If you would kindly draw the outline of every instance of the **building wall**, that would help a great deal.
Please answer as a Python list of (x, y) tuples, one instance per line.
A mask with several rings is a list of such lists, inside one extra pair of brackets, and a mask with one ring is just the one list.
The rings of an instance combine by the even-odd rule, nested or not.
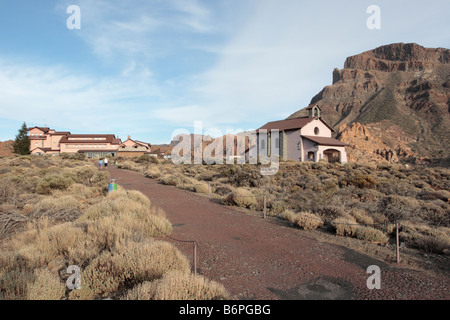
[(143, 155), (147, 153), (143, 151), (136, 151), (138, 152), (132, 151), (122, 151), (119, 149), (117, 153), (117, 156), (120, 157), (125, 157), (129, 158), (134, 157), (138, 157)]
[[(301, 130), (301, 135), (306, 136), (312, 136), (327, 137), (331, 138), (332, 134), (332, 133), (331, 129), (324, 124), (321, 120), (316, 119), (305, 125)], [(313, 132), (316, 127), (319, 128), (319, 134), (317, 135)]]
[(64, 135), (51, 135), (49, 140), (50, 140), (49, 144), (49, 148), (53, 149), (54, 150), (59, 150), (60, 148), (59, 142), (63, 136)]
[(304, 138), (302, 138), (303, 148), (303, 160), (306, 161), (311, 161), (308, 157), (308, 153), (313, 151), (315, 156), (314, 161), (316, 161), (316, 162), (320, 160), (319, 157), (317, 144), (308, 139)]
[(124, 145), (127, 147), (131, 147), (135, 145), (136, 143), (133, 141), (129, 139), (127, 140), (121, 144)]
[(110, 143), (103, 142), (100, 140), (87, 140), (84, 142), (76, 142), (64, 143), (60, 144), (60, 152), (63, 153), (78, 153), (79, 150), (88, 150), (93, 152), (97, 151), (99, 152), (103, 152), (103, 150), (116, 150), (118, 149), (118, 145), (114, 145)]
[(286, 139), (285, 143), (286, 147), (286, 159), (289, 160), (301, 161), (301, 147), (302, 149), (301, 142), (300, 129), (296, 130), (290, 130), (285, 132)]
[(340, 163), (347, 163), (347, 157), (345, 147), (331, 146), (319, 146), (318, 149), (319, 158), (324, 159), (323, 152), (327, 150), (332, 149), (336, 150), (340, 152)]
[[(47, 139), (48, 135), (44, 133), (40, 129), (36, 128), (34, 128), (30, 130), (28, 134), (30, 139), (30, 150), (32, 150), (39, 147), (40, 148), (45, 148), (45, 139)], [(36, 139), (37, 136), (40, 139)]]

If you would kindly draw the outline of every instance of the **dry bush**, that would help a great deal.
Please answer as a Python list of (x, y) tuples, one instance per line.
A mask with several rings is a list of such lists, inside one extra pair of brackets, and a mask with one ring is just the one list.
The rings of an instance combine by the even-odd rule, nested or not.
[(105, 251), (91, 262), (87, 268), (81, 273), (82, 281), (82, 287), (87, 286), (87, 293), (91, 292), (95, 295), (107, 296), (125, 288), (130, 287), (142, 282), (155, 280), (161, 278), (166, 272), (176, 270), (185, 273), (190, 273), (190, 266), (186, 257), (171, 244), (163, 241), (153, 241), (145, 243), (138, 243), (130, 242), (122, 246), (118, 246), (113, 252)]
[[(273, 201), (272, 199), (268, 199), (266, 205), (269, 208), (272, 213), (277, 214), (281, 213), (285, 211), (287, 207), (287, 205), (285, 201)], [(259, 203), (261, 208), (262, 207), (263, 207), (263, 203), (262, 205)], [(260, 199), (264, 199), (260, 197), (260, 198), (257, 198), (257, 200)]]
[(450, 251), (450, 242), (444, 240), (438, 237), (426, 235), (419, 235), (415, 240), (415, 246), (424, 251), (429, 253), (442, 254), (448, 254)]
[(150, 200), (139, 191), (127, 191), (122, 189), (109, 193), (107, 197), (100, 202), (89, 207), (86, 211), (77, 221), (88, 223), (88, 232), (90, 236), (96, 239), (96, 242), (102, 242), (108, 247), (112, 247), (126, 239), (131, 239), (138, 241), (150, 237), (160, 236), (170, 234), (172, 230), (172, 226), (165, 216), (164, 211), (150, 207)]
[(419, 213), (420, 206), (418, 201), (414, 198), (395, 195), (390, 195), (384, 197), (380, 199), (378, 207), (381, 213), (387, 217), (389, 221), (393, 222), (399, 220), (407, 218), (410, 219), (416, 217)]
[(357, 233), (357, 230), (359, 227), (354, 219), (351, 219), (343, 217), (338, 217), (331, 222), (332, 227), (335, 229), (336, 235), (340, 236), (355, 237)]
[(294, 220), (296, 213), (294, 211), (287, 209), (289, 210), (286, 210), (279, 215), (280, 217), (281, 218), (288, 221), (292, 223), (295, 223)]
[[(210, 190), (210, 188), (208, 184), (206, 183), (202, 183), (198, 182), (200, 183), (196, 184), (193, 186), (196, 193), (201, 193), (208, 194)], [(212, 190), (211, 191), (212, 193)]]
[(369, 225), (372, 224), (374, 224), (374, 219), (370, 216), (369, 216), (365, 210), (353, 208), (353, 209), (350, 210), (350, 215), (355, 219), (357, 223)]
[(3, 203), (5, 204), (0, 205), (0, 239), (8, 237), (18, 232), (21, 232), (26, 226), (29, 221), (29, 217), (26, 216), (19, 211), (15, 205), (9, 204)]
[(80, 200), (85, 201), (85, 200), (93, 198), (97, 196), (101, 196), (102, 192), (101, 188), (97, 187), (90, 187), (79, 183), (75, 183), (69, 187), (66, 192), (74, 197), (78, 200)]
[(148, 164), (150, 163), (155, 164), (159, 164), (160, 162), (156, 157), (145, 154), (140, 156), (135, 160), (136, 163), (143, 164)]
[(26, 270), (17, 269), (2, 271), (0, 268), (0, 300), (22, 300), (26, 299), (28, 291), (29, 284), (35, 282), (35, 276), (32, 271)]
[(129, 300), (214, 300), (229, 299), (230, 297), (225, 288), (220, 284), (214, 281), (211, 281), (202, 276), (189, 274), (177, 271), (172, 271), (167, 273), (159, 280), (151, 282), (145, 282), (128, 291), (122, 299)]
[(232, 192), (234, 189), (230, 186), (225, 185), (227, 184), (220, 183), (216, 183), (214, 187), (214, 193), (219, 195), (221, 196), (225, 196)]
[(149, 167), (144, 173), (145, 176), (149, 178), (155, 179), (159, 179), (157, 178), (161, 177), (161, 172), (157, 166), (151, 166), (153, 167)]
[[(41, 226), (39, 231), (37, 230), (31, 231), (25, 235), (28, 243), (23, 245), (19, 248), (17, 248), (17, 254), (26, 259), (27, 263), (30, 268), (41, 268), (46, 267), (49, 262), (61, 255), (68, 255), (71, 259), (70, 251), (78, 248), (77, 255), (87, 251), (88, 244), (84, 233), (81, 229), (76, 227), (71, 223), (61, 223), (48, 228)], [(15, 246), (19, 246), (20, 242), (15, 244)], [(73, 258), (78, 259), (82, 257), (75, 257)]]
[(127, 160), (123, 161), (121, 161), (118, 163), (118, 167), (122, 169), (125, 169), (133, 171), (140, 171), (140, 166), (133, 161)]
[(348, 186), (352, 185), (362, 189), (365, 188), (375, 188), (379, 182), (371, 175), (366, 174), (356, 169), (349, 172), (351, 173), (343, 179), (339, 181), (340, 186)]
[(254, 208), (257, 204), (257, 200), (255, 196), (252, 192), (251, 190), (243, 188), (237, 188), (224, 199), (224, 204), (230, 205), (234, 205), (245, 208)]
[(103, 171), (97, 171), (94, 175), (90, 180), (90, 184), (93, 186), (101, 187), (105, 187), (106, 188), (110, 180), (110, 173), (105, 170), (101, 170)]
[(56, 221), (73, 221), (78, 218), (82, 214), (79, 208), (80, 202), (76, 198), (70, 195), (66, 195), (59, 197), (46, 197), (40, 201), (35, 205), (31, 207), (31, 211), (29, 215), (34, 219), (38, 219), (44, 216), (48, 217)]
[(430, 253), (445, 254), (449, 252), (450, 248), (450, 228), (444, 227), (431, 227), (423, 223), (414, 222), (410, 221), (404, 221), (401, 223), (400, 240), (405, 241), (412, 246), (423, 250)]
[(358, 226), (356, 230), (356, 238), (362, 240), (374, 242), (386, 243), (388, 240), (388, 236), (386, 235), (381, 231), (380, 230), (369, 227), (363, 226)]
[(71, 177), (67, 175), (59, 174), (50, 174), (42, 178), (38, 183), (36, 187), (36, 192), (40, 194), (44, 194), (46, 195), (51, 194), (52, 190), (66, 190), (76, 181)]
[(14, 178), (9, 175), (4, 175), (0, 176), (0, 204), (8, 202), (14, 204), (18, 202), (18, 199), (19, 195), (23, 193), (24, 191), (20, 189), (13, 179)]
[(162, 175), (159, 179), (159, 181), (166, 185), (175, 186), (181, 186), (184, 184), (185, 184), (186, 179), (183, 175), (179, 174), (173, 174), (169, 175)]
[(66, 287), (65, 285), (56, 274), (44, 269), (38, 269), (34, 271), (35, 277), (34, 281), (30, 283), (27, 292), (26, 300), (61, 300), (65, 295)]
[(109, 199), (113, 199), (130, 200), (137, 203), (141, 205), (145, 208), (149, 208), (151, 204), (151, 203), (148, 197), (143, 194), (142, 192), (135, 190), (129, 190), (121, 189), (115, 191), (108, 194), (107, 198)]
[(323, 226), (324, 223), (322, 219), (318, 216), (314, 214), (308, 212), (302, 211), (294, 216), (293, 221), (296, 225), (305, 230), (314, 230), (318, 228)]

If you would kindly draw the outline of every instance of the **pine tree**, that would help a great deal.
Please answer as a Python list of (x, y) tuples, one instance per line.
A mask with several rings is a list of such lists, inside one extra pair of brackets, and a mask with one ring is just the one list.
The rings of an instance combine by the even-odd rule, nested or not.
[(28, 131), (25, 121), (22, 126), (19, 130), (19, 132), (16, 136), (15, 140), (12, 146), (13, 147), (13, 151), (15, 154), (22, 155), (26, 155), (30, 154), (30, 139), (28, 136)]

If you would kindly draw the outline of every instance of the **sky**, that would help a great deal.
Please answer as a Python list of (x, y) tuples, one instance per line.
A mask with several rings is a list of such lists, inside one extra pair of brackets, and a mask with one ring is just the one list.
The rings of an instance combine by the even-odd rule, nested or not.
[[(170, 143), (173, 134), (181, 129), (193, 132), (194, 122), (201, 122), (203, 132), (225, 133), (235, 131), (256, 129), (270, 121), (283, 119), (295, 112), (308, 106), (312, 98), (326, 86), (332, 84), (332, 72), (334, 68), (342, 69), (346, 58), (391, 43), (416, 43), (425, 47), (450, 48), (450, 1), (405, 1), (345, 0), (337, 1), (273, 0), (0, 0), (0, 141), (13, 140), (24, 121), (28, 127), (48, 126), (56, 130), (74, 133), (112, 133), (124, 140), (128, 137), (156, 144)], [(367, 9), (374, 5), (378, 7), (378, 12)], [(74, 5), (79, 11), (70, 10)]]

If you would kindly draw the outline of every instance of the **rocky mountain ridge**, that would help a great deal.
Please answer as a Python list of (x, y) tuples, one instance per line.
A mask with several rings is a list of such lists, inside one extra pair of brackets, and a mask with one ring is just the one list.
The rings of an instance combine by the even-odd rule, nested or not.
[[(344, 140), (355, 134), (363, 133), (362, 137), (368, 146), (366, 135), (380, 146), (368, 154), (359, 154), (355, 159), (371, 159), (376, 150), (386, 149), (386, 152), (378, 151), (389, 160), (429, 158), (445, 160), (450, 158), (450, 116), (450, 50), (442, 48), (425, 48), (417, 44), (396, 43), (384, 46), (349, 57), (345, 61), (343, 70), (333, 69), (333, 84), (325, 87), (309, 103), (321, 106), (323, 118), (332, 126)], [(306, 115), (306, 110), (302, 109), (288, 117), (293, 118)], [(364, 130), (357, 126), (351, 127), (354, 122), (364, 126)], [(371, 149), (366, 146), (358, 145), (362, 149)], [(369, 135), (362, 132), (369, 131)]]

